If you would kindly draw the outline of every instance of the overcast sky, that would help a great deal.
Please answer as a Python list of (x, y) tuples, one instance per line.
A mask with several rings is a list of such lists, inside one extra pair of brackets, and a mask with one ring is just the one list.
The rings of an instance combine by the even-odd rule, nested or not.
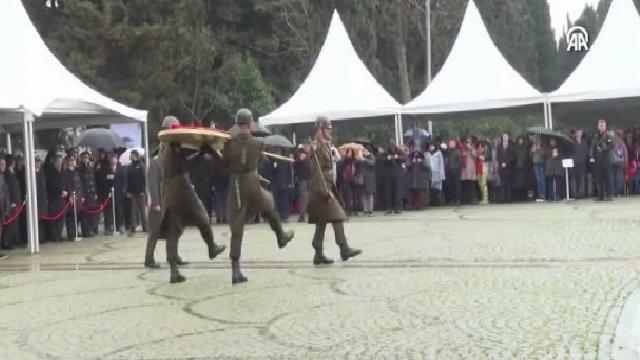
[(596, 8), (599, 0), (548, 0), (550, 8), (552, 26), (556, 29), (556, 38), (561, 38), (566, 22), (566, 15), (569, 14), (569, 17), (573, 20), (577, 19), (580, 15), (586, 4), (590, 4)]

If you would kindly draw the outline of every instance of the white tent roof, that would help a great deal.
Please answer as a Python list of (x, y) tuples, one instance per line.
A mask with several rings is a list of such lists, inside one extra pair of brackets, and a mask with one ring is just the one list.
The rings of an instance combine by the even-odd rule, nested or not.
[(479, 12), (473, 0), (469, 0), (463, 22), (453, 47), (445, 63), (442, 68), (424, 92), (412, 101), (404, 106), (403, 113), (412, 114), (431, 114), (505, 108), (544, 102), (544, 97), (535, 89), (507, 62), (491, 39)]
[(325, 42), (309, 75), (296, 92), (288, 101), (270, 114), (260, 118), (261, 123), (268, 125), (313, 122), (317, 116), (324, 115), (333, 120), (394, 114), (400, 110), (400, 104), (391, 97), (375, 79), (358, 56), (350, 40), (347, 32), (337, 12), (334, 11)]
[(613, 0), (600, 32), (597, 38), (582, 61), (561, 87), (549, 95), (551, 102), (570, 102), (632, 97), (640, 97), (640, 42), (637, 34), (640, 34), (640, 17), (632, 0)]
[[(116, 122), (136, 120), (142, 122), (146, 121), (146, 111), (132, 109), (102, 95), (85, 84), (63, 66), (49, 50), (32, 23), (20, 0), (0, 0), (0, 46), (3, 50), (0, 60), (0, 111), (12, 111), (23, 107), (32, 112), (37, 116), (47, 116), (46, 122), (53, 122), (62, 116), (72, 115), (83, 125), (95, 115)], [(13, 122), (13, 116), (0, 116), (0, 122)]]

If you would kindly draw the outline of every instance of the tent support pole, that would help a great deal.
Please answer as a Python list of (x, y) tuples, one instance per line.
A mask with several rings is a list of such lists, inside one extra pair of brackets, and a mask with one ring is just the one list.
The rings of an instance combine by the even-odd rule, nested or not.
[(553, 130), (554, 125), (553, 122), (553, 118), (552, 105), (550, 101), (548, 104), (548, 110), (549, 124), (549, 128)]
[(548, 111), (547, 104), (546, 100), (543, 104), (544, 116), (544, 127), (547, 128), (548, 128)]
[(6, 134), (5, 132), (6, 144), (6, 149), (8, 154), (11, 154), (12, 152), (12, 148), (11, 133), (7, 130)]
[(26, 171), (26, 192), (27, 227), (28, 241), (29, 245), (28, 250), (31, 255), (38, 253), (38, 248), (37, 217), (37, 203), (36, 198), (37, 196), (35, 186), (35, 172), (33, 152), (32, 135), (31, 136), (33, 118), (33, 114), (23, 108), (23, 147)]
[[(31, 215), (33, 220), (32, 224), (34, 236), (35, 238), (34, 242), (36, 250), (36, 254), (40, 252), (39, 243), (40, 245), (39, 220), (37, 198), (37, 186), (35, 168), (35, 141), (34, 122), (35, 118), (31, 115), (31, 121), (28, 122), (28, 134), (30, 137), (30, 152), (31, 164), (33, 175), (31, 179), (32, 193), (33, 195), (31, 201)], [(42, 167), (40, 171), (43, 171)]]
[(404, 145), (404, 139), (403, 133), (404, 135), (402, 119), (402, 114), (400, 113), (398, 113), (398, 126), (399, 140), (399, 144), (400, 146)]
[[(151, 155), (149, 151), (148, 125), (146, 121), (141, 124), (142, 136), (142, 140), (145, 153), (145, 177), (148, 178), (149, 168), (150, 170)], [(145, 192), (146, 196), (147, 204), (150, 204), (150, 197), (149, 184), (147, 180)], [(147, 211), (151, 211), (150, 207), (147, 207)], [(115, 201), (115, 197), (111, 200)], [(113, 230), (116, 231), (116, 229)]]

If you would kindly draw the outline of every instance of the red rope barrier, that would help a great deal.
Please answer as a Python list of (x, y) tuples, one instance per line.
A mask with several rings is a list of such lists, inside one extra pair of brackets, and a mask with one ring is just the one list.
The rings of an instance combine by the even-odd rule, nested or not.
[(111, 194), (109, 194), (109, 195), (105, 200), (98, 208), (94, 209), (90, 209), (86, 208), (82, 202), (78, 201), (79, 206), (80, 210), (90, 214), (97, 214), (102, 212), (110, 202), (111, 200)]
[(26, 206), (26, 202), (23, 202), (15, 211), (14, 215), (9, 218), (2, 223), (3, 226), (7, 226), (16, 221)]
[(49, 215), (39, 214), (39, 218), (42, 220), (49, 221), (54, 221), (58, 220), (63, 216), (71, 205), (71, 200), (67, 199), (62, 210), (55, 214), (50, 216)]

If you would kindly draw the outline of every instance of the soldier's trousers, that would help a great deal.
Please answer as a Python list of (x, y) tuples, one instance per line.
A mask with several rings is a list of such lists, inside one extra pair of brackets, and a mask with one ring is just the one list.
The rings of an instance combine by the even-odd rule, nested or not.
[[(325, 222), (318, 222), (316, 224), (314, 236), (312, 242), (313, 248), (317, 251), (322, 251), (327, 223)], [(332, 225), (334, 230), (335, 238), (336, 243), (341, 249), (348, 246), (344, 228), (343, 222), (333, 222)]]
[[(242, 201), (239, 207), (234, 197), (234, 190), (232, 189), (229, 197), (230, 203), (229, 209), (230, 213), (229, 219), (231, 232), (230, 251), (230, 256), (231, 260), (239, 260), (241, 253), (241, 249), (244, 227), (250, 205), (249, 201)], [(263, 189), (262, 198), (258, 207), (257, 205), (258, 210), (268, 222), (272, 230), (279, 236), (283, 231), (280, 219), (276, 211), (272, 199), (267, 198), (270, 196)]]
[[(167, 260), (173, 268), (179, 259), (178, 252), (178, 241), (184, 230), (184, 226), (174, 219), (169, 219), (168, 232), (166, 240), (166, 248)], [(189, 222), (196, 226), (199, 230), (203, 240), (208, 246), (212, 246), (214, 243), (214, 235), (209, 222), (209, 219), (204, 210), (201, 215), (196, 216)], [(147, 248), (148, 250), (151, 246), (154, 248), (157, 241), (158, 237), (157, 235), (152, 239), (148, 239)]]

